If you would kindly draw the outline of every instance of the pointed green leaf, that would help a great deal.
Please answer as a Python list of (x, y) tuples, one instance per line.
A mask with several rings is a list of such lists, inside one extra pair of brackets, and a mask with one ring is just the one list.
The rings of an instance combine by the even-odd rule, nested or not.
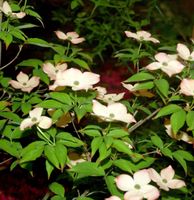
[(184, 126), (186, 118), (186, 112), (182, 109), (178, 111), (173, 113), (171, 116), (170, 121), (172, 128), (173, 132), (176, 134), (180, 129), (181, 128)]
[(154, 80), (155, 78), (152, 74), (143, 72), (138, 73), (133, 75), (124, 82), (130, 83), (128, 82), (137, 82), (141, 81)]
[(190, 130), (194, 130), (194, 111), (189, 111), (187, 114), (186, 118), (186, 122), (189, 129)]
[(169, 84), (167, 80), (163, 79), (157, 79), (159, 80), (154, 80), (154, 83), (159, 92), (165, 97), (168, 97), (169, 88)]

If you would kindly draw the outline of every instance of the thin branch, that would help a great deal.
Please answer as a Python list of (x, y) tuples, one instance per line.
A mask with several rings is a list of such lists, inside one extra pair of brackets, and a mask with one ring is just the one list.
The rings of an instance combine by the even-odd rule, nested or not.
[(23, 45), (19, 45), (19, 50), (15, 57), (8, 63), (0, 68), (0, 71), (7, 67), (15, 61), (18, 57), (21, 52), (21, 51), (23, 47)]
[(151, 114), (144, 119), (143, 119), (139, 121), (131, 127), (128, 129), (128, 133), (131, 133), (132, 132), (143, 124), (150, 119), (156, 114), (159, 112), (160, 108), (156, 110)]

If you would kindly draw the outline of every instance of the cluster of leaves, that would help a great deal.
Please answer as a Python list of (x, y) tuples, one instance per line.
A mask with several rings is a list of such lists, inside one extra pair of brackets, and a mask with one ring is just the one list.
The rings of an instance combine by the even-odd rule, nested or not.
[[(119, 100), (127, 110), (134, 115), (137, 122), (133, 125), (129, 125), (122, 122), (95, 116), (93, 105), (98, 94), (93, 87), (76, 91), (69, 85), (61, 85), (50, 92), (49, 87), (53, 82), (48, 73), (45, 73), (44, 64), (49, 62), (55, 66), (62, 63), (67, 63), (69, 68), (81, 68), (81, 70), (90, 70), (87, 60), (91, 61), (90, 56), (79, 48), (71, 44), (71, 38), (58, 43), (52, 43), (36, 37), (30, 38), (24, 33), (21, 27), (34, 28), (33, 24), (25, 23), (25, 18), (21, 20), (9, 15), (4, 15), (3, 26), (4, 35), (0, 40), (5, 43), (7, 51), (12, 43), (19, 45), (34, 45), (52, 49), (54, 59), (45, 61), (34, 58), (30, 58), (12, 66), (14, 72), (22, 71), (28, 73), (28, 77), (38, 77), (39, 83), (26, 92), (21, 90), (27, 86), (18, 77), (19, 87), (11, 84), (10, 80), (15, 79), (15, 72), (14, 77), (6, 76), (6, 70), (9, 65), (2, 66), (0, 80), (1, 87), (0, 112), (0, 129), (1, 133), (0, 144), (0, 150), (13, 157), (10, 169), (14, 170), (15, 166), (26, 169), (32, 174), (38, 160), (44, 163), (48, 178), (56, 180), (48, 186), (53, 194), (47, 194), (47, 198), (55, 199), (74, 199), (83, 200), (102, 199), (115, 194), (123, 199), (123, 192), (116, 188), (115, 181), (116, 176), (123, 173), (133, 174), (139, 170), (151, 167), (159, 170), (170, 164), (174, 167), (177, 175), (185, 180), (187, 186), (177, 192), (161, 192), (162, 199), (170, 199), (191, 198), (193, 190), (192, 185), (194, 176), (192, 168), (194, 159), (192, 152), (193, 141), (183, 141), (177, 137), (181, 131), (186, 132), (189, 137), (193, 138), (194, 127), (193, 122), (193, 96), (187, 97), (178, 93), (180, 79), (187, 77), (193, 79), (193, 62), (187, 62), (183, 63), (188, 66), (180, 74), (170, 78), (160, 72), (149, 72), (139, 66), (138, 62), (141, 58), (139, 52), (145, 56), (153, 57), (152, 45), (144, 51), (139, 45), (137, 55), (133, 61), (138, 67), (138, 72), (124, 82), (138, 84), (132, 98)], [(32, 115), (33, 108), (43, 108), (44, 115), (52, 119), (52, 126), (45, 127), (45, 116), (36, 122)], [(21, 5), (14, 10), (16, 4), (11, 4), (11, 8), (15, 11), (22, 11), (40, 20), (40, 16), (30, 7)], [(170, 121), (174, 135), (173, 139), (168, 136), (164, 127), (164, 121)], [(103, 1), (94, 1), (97, 9), (104, 5)], [(27, 118), (29, 123), (24, 129), (20, 127)], [(72, 1), (72, 8), (76, 8), (76, 2), (80, 3), (83, 1)], [(75, 77), (65, 77), (67, 82)], [(123, 7), (126, 4), (119, 0)], [(120, 30), (117, 26), (114, 31)], [(10, 31), (16, 27), (16, 31)], [(74, 82), (75, 86), (80, 83)], [(112, 2), (111, 7), (115, 8)]]

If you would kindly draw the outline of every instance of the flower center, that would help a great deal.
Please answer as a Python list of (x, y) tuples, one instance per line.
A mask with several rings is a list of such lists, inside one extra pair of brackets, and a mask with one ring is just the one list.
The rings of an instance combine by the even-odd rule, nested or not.
[(141, 187), (139, 184), (137, 184), (133, 187), (138, 190), (142, 188)]
[(112, 113), (110, 113), (109, 116), (110, 118), (114, 118), (116, 116)]
[(31, 120), (32, 122), (36, 122), (37, 120), (36, 116), (35, 118), (34, 116)]
[(163, 183), (167, 183), (167, 180), (165, 179), (162, 180)]
[(73, 84), (77, 86), (79, 85), (79, 81), (74, 81), (74, 83)]
[(168, 63), (167, 62), (163, 62), (162, 65), (164, 66), (168, 66)]
[(192, 60), (192, 57), (190, 56), (189, 55), (188, 60)]
[(144, 37), (142, 36), (140, 36), (140, 40), (144, 40)]
[(26, 86), (28, 84), (24, 82), (23, 85), (24, 86)]

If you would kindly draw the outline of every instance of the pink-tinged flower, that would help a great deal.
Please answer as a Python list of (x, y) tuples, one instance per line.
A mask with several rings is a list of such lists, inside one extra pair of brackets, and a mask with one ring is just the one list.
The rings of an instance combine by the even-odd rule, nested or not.
[(127, 112), (127, 108), (121, 103), (114, 103), (110, 104), (107, 106), (104, 105), (95, 100), (93, 100), (93, 114), (97, 116), (103, 120), (108, 121), (120, 121), (124, 122), (128, 124), (136, 121), (132, 115), (128, 113)]
[(145, 31), (138, 31), (135, 33), (130, 32), (132, 31), (125, 31), (126, 36), (132, 38), (133, 38), (139, 41), (150, 41), (154, 43), (160, 43), (160, 41), (153, 37), (151, 37), (151, 34), (149, 32)]
[(178, 140), (178, 141), (181, 140), (189, 144), (194, 144), (194, 138), (188, 135), (186, 132), (180, 131), (181, 132), (177, 134), (173, 133), (173, 131), (171, 125), (172, 124), (166, 124), (165, 126), (166, 130), (165, 130), (168, 135), (172, 138)]
[(43, 129), (47, 129), (51, 127), (52, 123), (52, 122), (51, 118), (45, 116), (41, 116), (43, 111), (43, 108), (36, 108), (32, 110), (29, 113), (29, 118), (27, 118), (22, 121), (20, 125), (20, 128), (22, 131), (27, 128), (31, 128), (32, 126), (36, 124), (38, 126)]
[(194, 51), (190, 52), (190, 51), (186, 45), (180, 43), (178, 44), (177, 45), (177, 51), (179, 56), (183, 59), (187, 61), (194, 61)]
[(130, 91), (131, 92), (133, 92), (137, 90), (134, 88), (138, 86), (138, 83), (134, 84), (136, 85), (122, 83), (123, 87)]
[(94, 89), (98, 90), (97, 91), (97, 96), (96, 98), (103, 101), (104, 102), (110, 104), (120, 100), (123, 98), (125, 93), (124, 92), (122, 93), (116, 94), (114, 93), (106, 94), (107, 92), (106, 88), (102, 87), (95, 87)]
[(156, 172), (156, 170), (152, 168), (148, 169), (149, 174), (152, 181), (156, 182), (156, 183), (160, 188), (161, 189), (166, 190), (164, 191), (169, 191), (169, 189), (178, 189), (185, 186), (185, 182), (181, 180), (177, 179), (173, 179), (175, 172), (171, 165), (169, 165), (169, 166), (161, 170), (160, 174)]
[(120, 100), (123, 98), (125, 93), (124, 92), (122, 93), (116, 94), (114, 93), (106, 94), (102, 97), (104, 98), (101, 98), (102, 101), (106, 103), (111, 104)]
[(73, 88), (71, 89), (75, 91), (80, 90), (86, 90), (86, 91), (91, 88), (92, 88), (94, 84), (98, 83), (100, 80), (100, 76), (97, 74), (90, 72), (83, 72), (83, 73), (79, 70), (74, 68), (70, 68), (62, 72), (60, 71), (57, 73), (56, 80), (54, 84), (54, 85), (61, 86), (69, 86)]
[(181, 81), (180, 88), (180, 93), (181, 93), (187, 96), (194, 96), (194, 79), (184, 79)]
[(68, 32), (65, 34), (64, 32), (57, 30), (59, 31), (55, 31), (55, 33), (59, 39), (64, 40), (69, 40), (71, 43), (76, 44), (83, 43), (81, 42), (85, 41), (85, 38), (81, 37), (78, 36), (80, 35), (75, 32)]
[(106, 88), (99, 86), (98, 86), (94, 88), (97, 92), (97, 97), (95, 98), (99, 99), (102, 99), (103, 97), (107, 92)]
[(17, 81), (13, 80), (9, 81), (9, 82), (13, 88), (22, 90), (22, 91), (30, 93), (28, 92), (31, 92), (31, 90), (39, 85), (39, 82), (40, 78), (35, 76), (34, 76), (29, 79), (28, 75), (22, 72), (20, 72), (17, 76), (17, 78), (16, 76)]
[(160, 195), (159, 190), (155, 187), (149, 184), (151, 181), (148, 171), (145, 169), (143, 170), (139, 170), (138, 172), (134, 173), (133, 178), (130, 176), (126, 174), (122, 174), (117, 177), (116, 177), (115, 181), (118, 188), (123, 191), (127, 191), (126, 192), (124, 195), (124, 200), (143, 200), (144, 198), (150, 200), (156, 200)]
[(24, 17), (25, 17), (26, 13), (22, 12), (20, 12), (16, 13), (12, 12), (11, 8), (8, 2), (6, 1), (4, 1), (2, 7), (0, 7), (0, 10), (6, 15), (16, 18), (20, 19)]
[(105, 200), (122, 200), (117, 196), (110, 196), (109, 198), (105, 198)]
[(60, 63), (55, 66), (51, 63), (49, 62), (45, 63), (43, 65), (43, 71), (49, 76), (50, 80), (56, 80), (56, 78), (57, 72), (61, 71), (62, 72), (66, 70), (68, 66), (66, 65), (68, 64), (64, 63), (60, 64)]
[(155, 55), (155, 60), (156, 58), (157, 62), (154, 62), (146, 66), (145, 68), (152, 71), (153, 70), (161, 69), (164, 72), (170, 77), (175, 74), (181, 73), (185, 66), (180, 63), (180, 62), (175, 59), (177, 57), (164, 53), (159, 53)]

